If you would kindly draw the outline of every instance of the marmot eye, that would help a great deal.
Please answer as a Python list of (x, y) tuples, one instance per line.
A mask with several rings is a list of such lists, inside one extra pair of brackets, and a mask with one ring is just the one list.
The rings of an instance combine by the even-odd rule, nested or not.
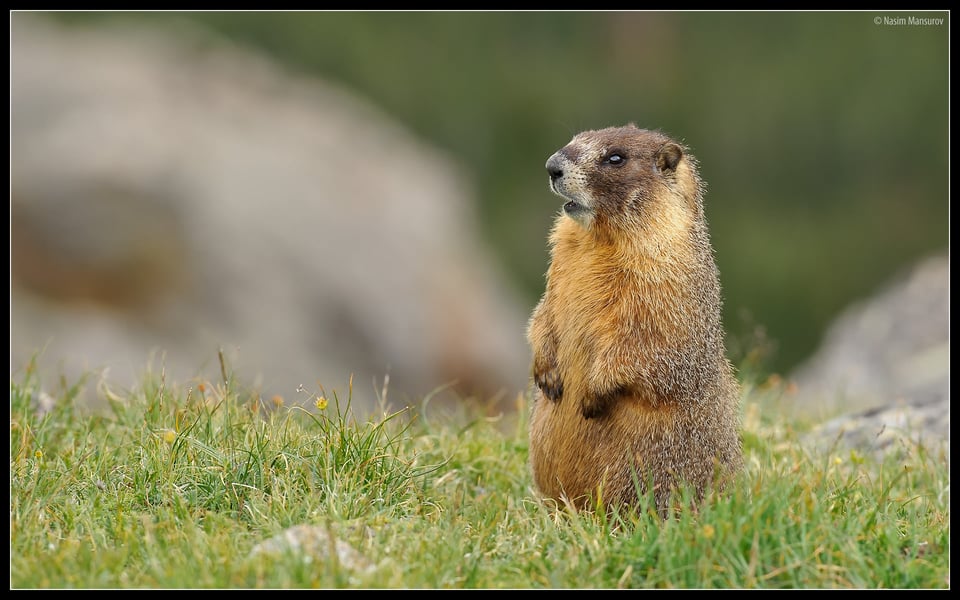
[(610, 154), (605, 158), (603, 160), (603, 164), (608, 164), (618, 166), (624, 163), (626, 159), (619, 153), (615, 152)]

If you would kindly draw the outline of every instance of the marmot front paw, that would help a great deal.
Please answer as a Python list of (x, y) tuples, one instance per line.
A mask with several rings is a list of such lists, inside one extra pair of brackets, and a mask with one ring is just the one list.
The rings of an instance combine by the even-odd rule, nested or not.
[(535, 372), (534, 377), (534, 382), (541, 391), (544, 396), (553, 402), (557, 402), (561, 399), (563, 392), (563, 382), (556, 368), (550, 368), (545, 370)]
[(611, 391), (599, 394), (585, 396), (581, 404), (581, 413), (585, 419), (594, 419), (604, 416), (615, 401), (627, 392), (626, 388), (621, 386)]

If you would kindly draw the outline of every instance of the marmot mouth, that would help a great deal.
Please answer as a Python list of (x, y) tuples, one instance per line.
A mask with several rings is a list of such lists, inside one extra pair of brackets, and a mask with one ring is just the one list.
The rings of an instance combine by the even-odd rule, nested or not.
[(563, 204), (563, 209), (565, 213), (570, 214), (578, 213), (586, 211), (587, 209), (585, 206), (573, 200), (569, 200)]

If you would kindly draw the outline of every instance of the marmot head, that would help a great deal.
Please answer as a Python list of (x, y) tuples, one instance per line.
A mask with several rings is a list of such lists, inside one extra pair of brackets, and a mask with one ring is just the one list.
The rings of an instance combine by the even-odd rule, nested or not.
[(638, 128), (631, 123), (626, 126), (587, 131), (578, 134), (565, 146), (550, 157), (546, 163), (551, 191), (565, 199), (563, 207), (565, 213), (586, 229), (611, 234), (624, 229), (663, 232), (664, 218), (671, 226), (683, 228), (702, 214), (701, 187), (694, 159), (683, 146), (662, 133)]

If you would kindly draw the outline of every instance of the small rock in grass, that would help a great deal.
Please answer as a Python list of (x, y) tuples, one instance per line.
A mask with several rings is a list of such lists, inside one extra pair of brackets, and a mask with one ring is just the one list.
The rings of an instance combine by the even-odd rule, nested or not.
[(302, 555), (313, 559), (326, 561), (330, 559), (332, 549), (336, 554), (336, 559), (343, 568), (356, 572), (363, 573), (372, 571), (374, 566), (370, 561), (345, 541), (333, 538), (330, 532), (325, 526), (302, 524), (290, 528), (279, 534), (255, 546), (250, 553), (251, 557), (266, 554), (277, 554), (290, 553)]

